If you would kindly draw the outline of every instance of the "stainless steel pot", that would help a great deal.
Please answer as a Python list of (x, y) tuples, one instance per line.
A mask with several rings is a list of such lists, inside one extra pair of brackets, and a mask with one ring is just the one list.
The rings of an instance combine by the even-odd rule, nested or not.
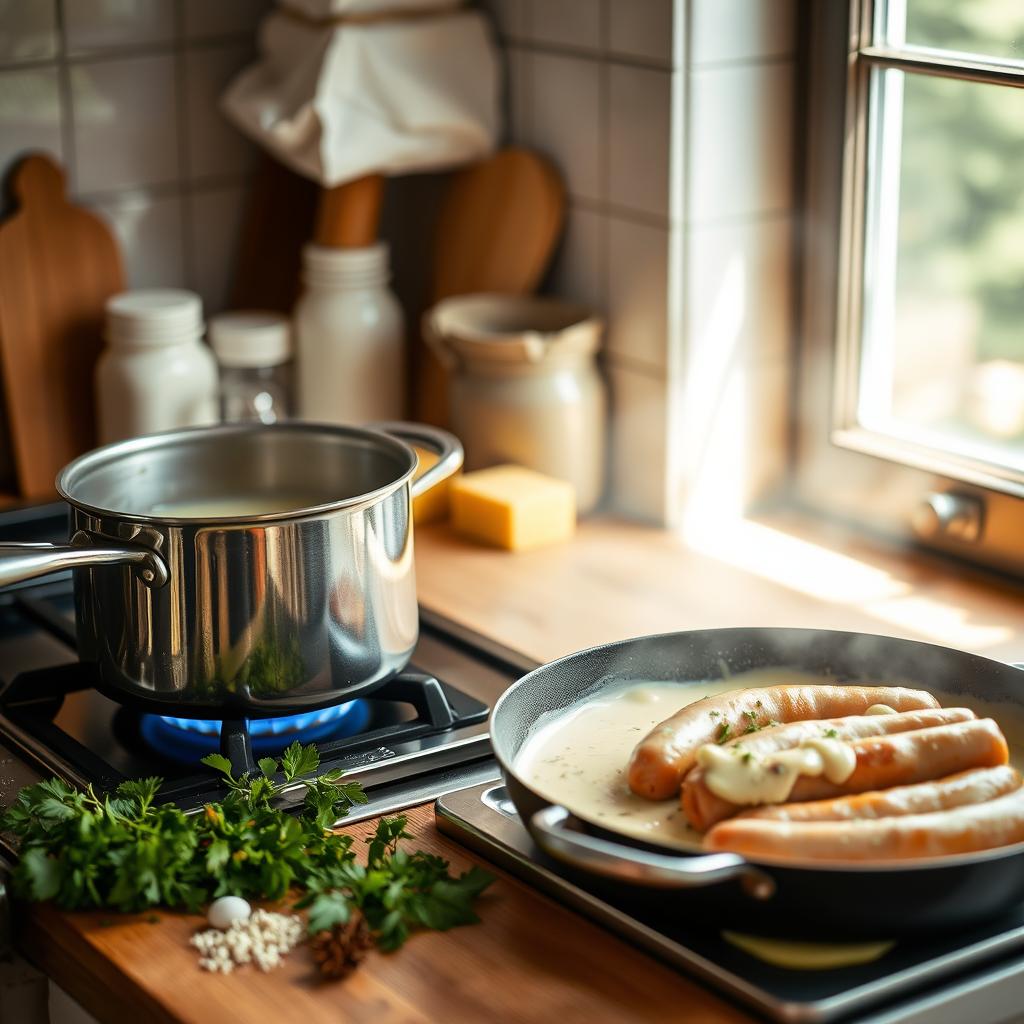
[[(73, 568), (80, 658), (98, 665), (100, 686), (116, 700), (175, 715), (214, 718), (281, 715), (331, 705), (371, 690), (404, 668), (417, 641), (418, 623), (413, 560), (411, 499), (456, 471), (462, 462), (462, 446), (446, 432), (415, 424), (382, 424), (372, 429), (292, 423), (274, 426), (238, 425), (181, 430), (108, 445), (80, 457), (60, 472), (56, 488), (70, 507), (69, 544), (0, 544), (0, 586)], [(438, 452), (438, 463), (412, 484), (417, 457), (405, 440)], [(225, 503), (245, 497), (255, 514), (239, 514)]]

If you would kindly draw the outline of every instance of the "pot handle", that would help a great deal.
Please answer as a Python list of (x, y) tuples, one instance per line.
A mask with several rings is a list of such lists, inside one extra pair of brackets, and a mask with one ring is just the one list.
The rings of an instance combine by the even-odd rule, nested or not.
[(777, 889), (774, 880), (736, 854), (724, 853), (691, 856), (658, 854), (586, 834), (566, 827), (573, 817), (563, 806), (552, 805), (535, 812), (531, 820), (531, 832), (544, 852), (569, 866), (618, 881), (668, 889), (683, 889), (708, 886), (736, 879), (750, 896), (761, 901), (772, 897)]
[(464, 454), (462, 445), (455, 436), (447, 431), (423, 424), (409, 422), (395, 421), (371, 424), (371, 428), (391, 435), (409, 444), (416, 444), (435, 452), (439, 455), (439, 461), (414, 482), (410, 488), (413, 499), (452, 475), (462, 466)]
[(86, 533), (78, 531), (67, 545), (40, 543), (0, 543), (0, 588), (69, 569), (110, 565), (135, 565), (137, 577), (146, 585), (154, 588), (162, 586), (168, 581), (168, 570), (162, 558), (149, 548), (104, 540), (102, 544), (96, 542)]

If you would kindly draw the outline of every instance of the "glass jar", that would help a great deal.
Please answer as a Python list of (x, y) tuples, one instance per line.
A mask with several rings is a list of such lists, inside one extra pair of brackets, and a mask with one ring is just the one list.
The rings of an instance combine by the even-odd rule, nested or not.
[(292, 406), (290, 361), (292, 352), (290, 327), (288, 319), (276, 313), (254, 311), (227, 312), (210, 320), (210, 339), (220, 367), (220, 413), (223, 422), (259, 422), (270, 424), (289, 418)]
[(515, 296), (483, 295), (452, 298), (437, 304), (425, 317), (425, 336), (451, 374), (449, 424), (464, 445), (466, 469), (472, 470), (502, 463), (514, 463), (574, 484), (580, 513), (594, 509), (603, 494), (605, 461), (606, 388), (594, 362), (604, 325), (585, 308), (553, 299)]

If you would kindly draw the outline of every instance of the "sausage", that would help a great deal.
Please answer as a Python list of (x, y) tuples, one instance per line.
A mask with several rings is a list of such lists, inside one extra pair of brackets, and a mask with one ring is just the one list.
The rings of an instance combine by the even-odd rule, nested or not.
[(862, 714), (873, 704), (885, 704), (899, 711), (938, 707), (938, 701), (925, 691), (884, 686), (789, 684), (758, 689), (742, 689), (706, 698), (688, 705), (654, 728), (635, 748), (630, 759), (628, 778), (630, 789), (636, 794), (654, 800), (668, 799), (678, 793), (682, 779), (694, 764), (696, 751), (701, 745), (729, 736), (738, 736), (773, 721), (784, 723)]
[[(975, 719), (915, 731), (857, 739), (849, 742), (857, 760), (852, 774), (842, 783), (833, 783), (823, 776), (800, 776), (796, 780), (785, 803), (822, 799), (932, 780), (971, 768), (1007, 764), (1008, 746), (997, 724), (991, 719)], [(742, 806), (717, 796), (708, 786), (704, 773), (693, 773), (683, 783), (681, 805), (691, 825), (701, 831), (739, 812)]]
[(1022, 781), (1017, 771), (1008, 764), (995, 767), (967, 770), (942, 779), (849, 796), (807, 802), (764, 806), (743, 812), (737, 819), (759, 819), (795, 822), (812, 821), (841, 821), (882, 818), (935, 812), (993, 800), (1021, 787)]
[[(846, 742), (868, 737), (892, 734), (933, 727), (975, 719), (975, 713), (968, 708), (944, 708), (940, 707), (880, 715), (856, 715), (819, 721), (811, 720), (776, 726), (738, 737), (723, 744), (727, 749), (739, 746), (759, 757), (766, 757), (779, 751), (799, 746), (806, 739), (825, 736)], [(703, 770), (697, 765), (690, 772), (694, 777)]]
[(716, 825), (705, 836), (704, 845), (708, 850), (736, 852), (752, 858), (781, 858), (799, 860), (890, 861), (976, 852), (1024, 842), (1024, 788), (1018, 788), (991, 801), (928, 813), (873, 820), (788, 822), (748, 817), (736, 818)]
[[(772, 754), (797, 747), (807, 739), (825, 737), (847, 742), (869, 737), (892, 734), (971, 720), (976, 717), (972, 710), (964, 708), (933, 708), (885, 715), (855, 716), (817, 721), (798, 722), (765, 729), (749, 735), (745, 735), (722, 745), (726, 749), (740, 748), (758, 758), (769, 758)], [(701, 785), (706, 772), (698, 763), (688, 774), (683, 783), (683, 807), (696, 798), (687, 792)], [(721, 813), (711, 812), (713, 793), (705, 798), (709, 816), (715, 820), (730, 816), (733, 811), (726, 812), (723, 800)]]

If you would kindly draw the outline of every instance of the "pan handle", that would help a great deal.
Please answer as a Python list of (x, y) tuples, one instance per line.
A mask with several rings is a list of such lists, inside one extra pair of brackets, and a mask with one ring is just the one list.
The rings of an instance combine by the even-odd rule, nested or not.
[(707, 886), (737, 879), (749, 895), (761, 901), (773, 897), (776, 887), (774, 880), (736, 854), (724, 853), (693, 856), (676, 856), (654, 853), (599, 838), (566, 827), (573, 817), (565, 807), (552, 805), (535, 812), (531, 820), (531, 831), (544, 852), (570, 866), (615, 880), (667, 889), (682, 889)]
[(139, 579), (149, 587), (161, 587), (168, 581), (168, 570), (160, 556), (148, 548), (105, 540), (102, 544), (92, 541), (88, 534), (79, 531), (71, 539), (71, 543), (62, 545), (41, 543), (0, 543), (0, 588), (69, 569), (107, 565), (134, 565)]
[(439, 461), (419, 477), (411, 486), (411, 494), (413, 499), (452, 475), (462, 466), (464, 456), (463, 447), (456, 437), (447, 431), (423, 424), (399, 421), (371, 423), (370, 428), (393, 436), (411, 445), (416, 444), (435, 452), (439, 457)]

